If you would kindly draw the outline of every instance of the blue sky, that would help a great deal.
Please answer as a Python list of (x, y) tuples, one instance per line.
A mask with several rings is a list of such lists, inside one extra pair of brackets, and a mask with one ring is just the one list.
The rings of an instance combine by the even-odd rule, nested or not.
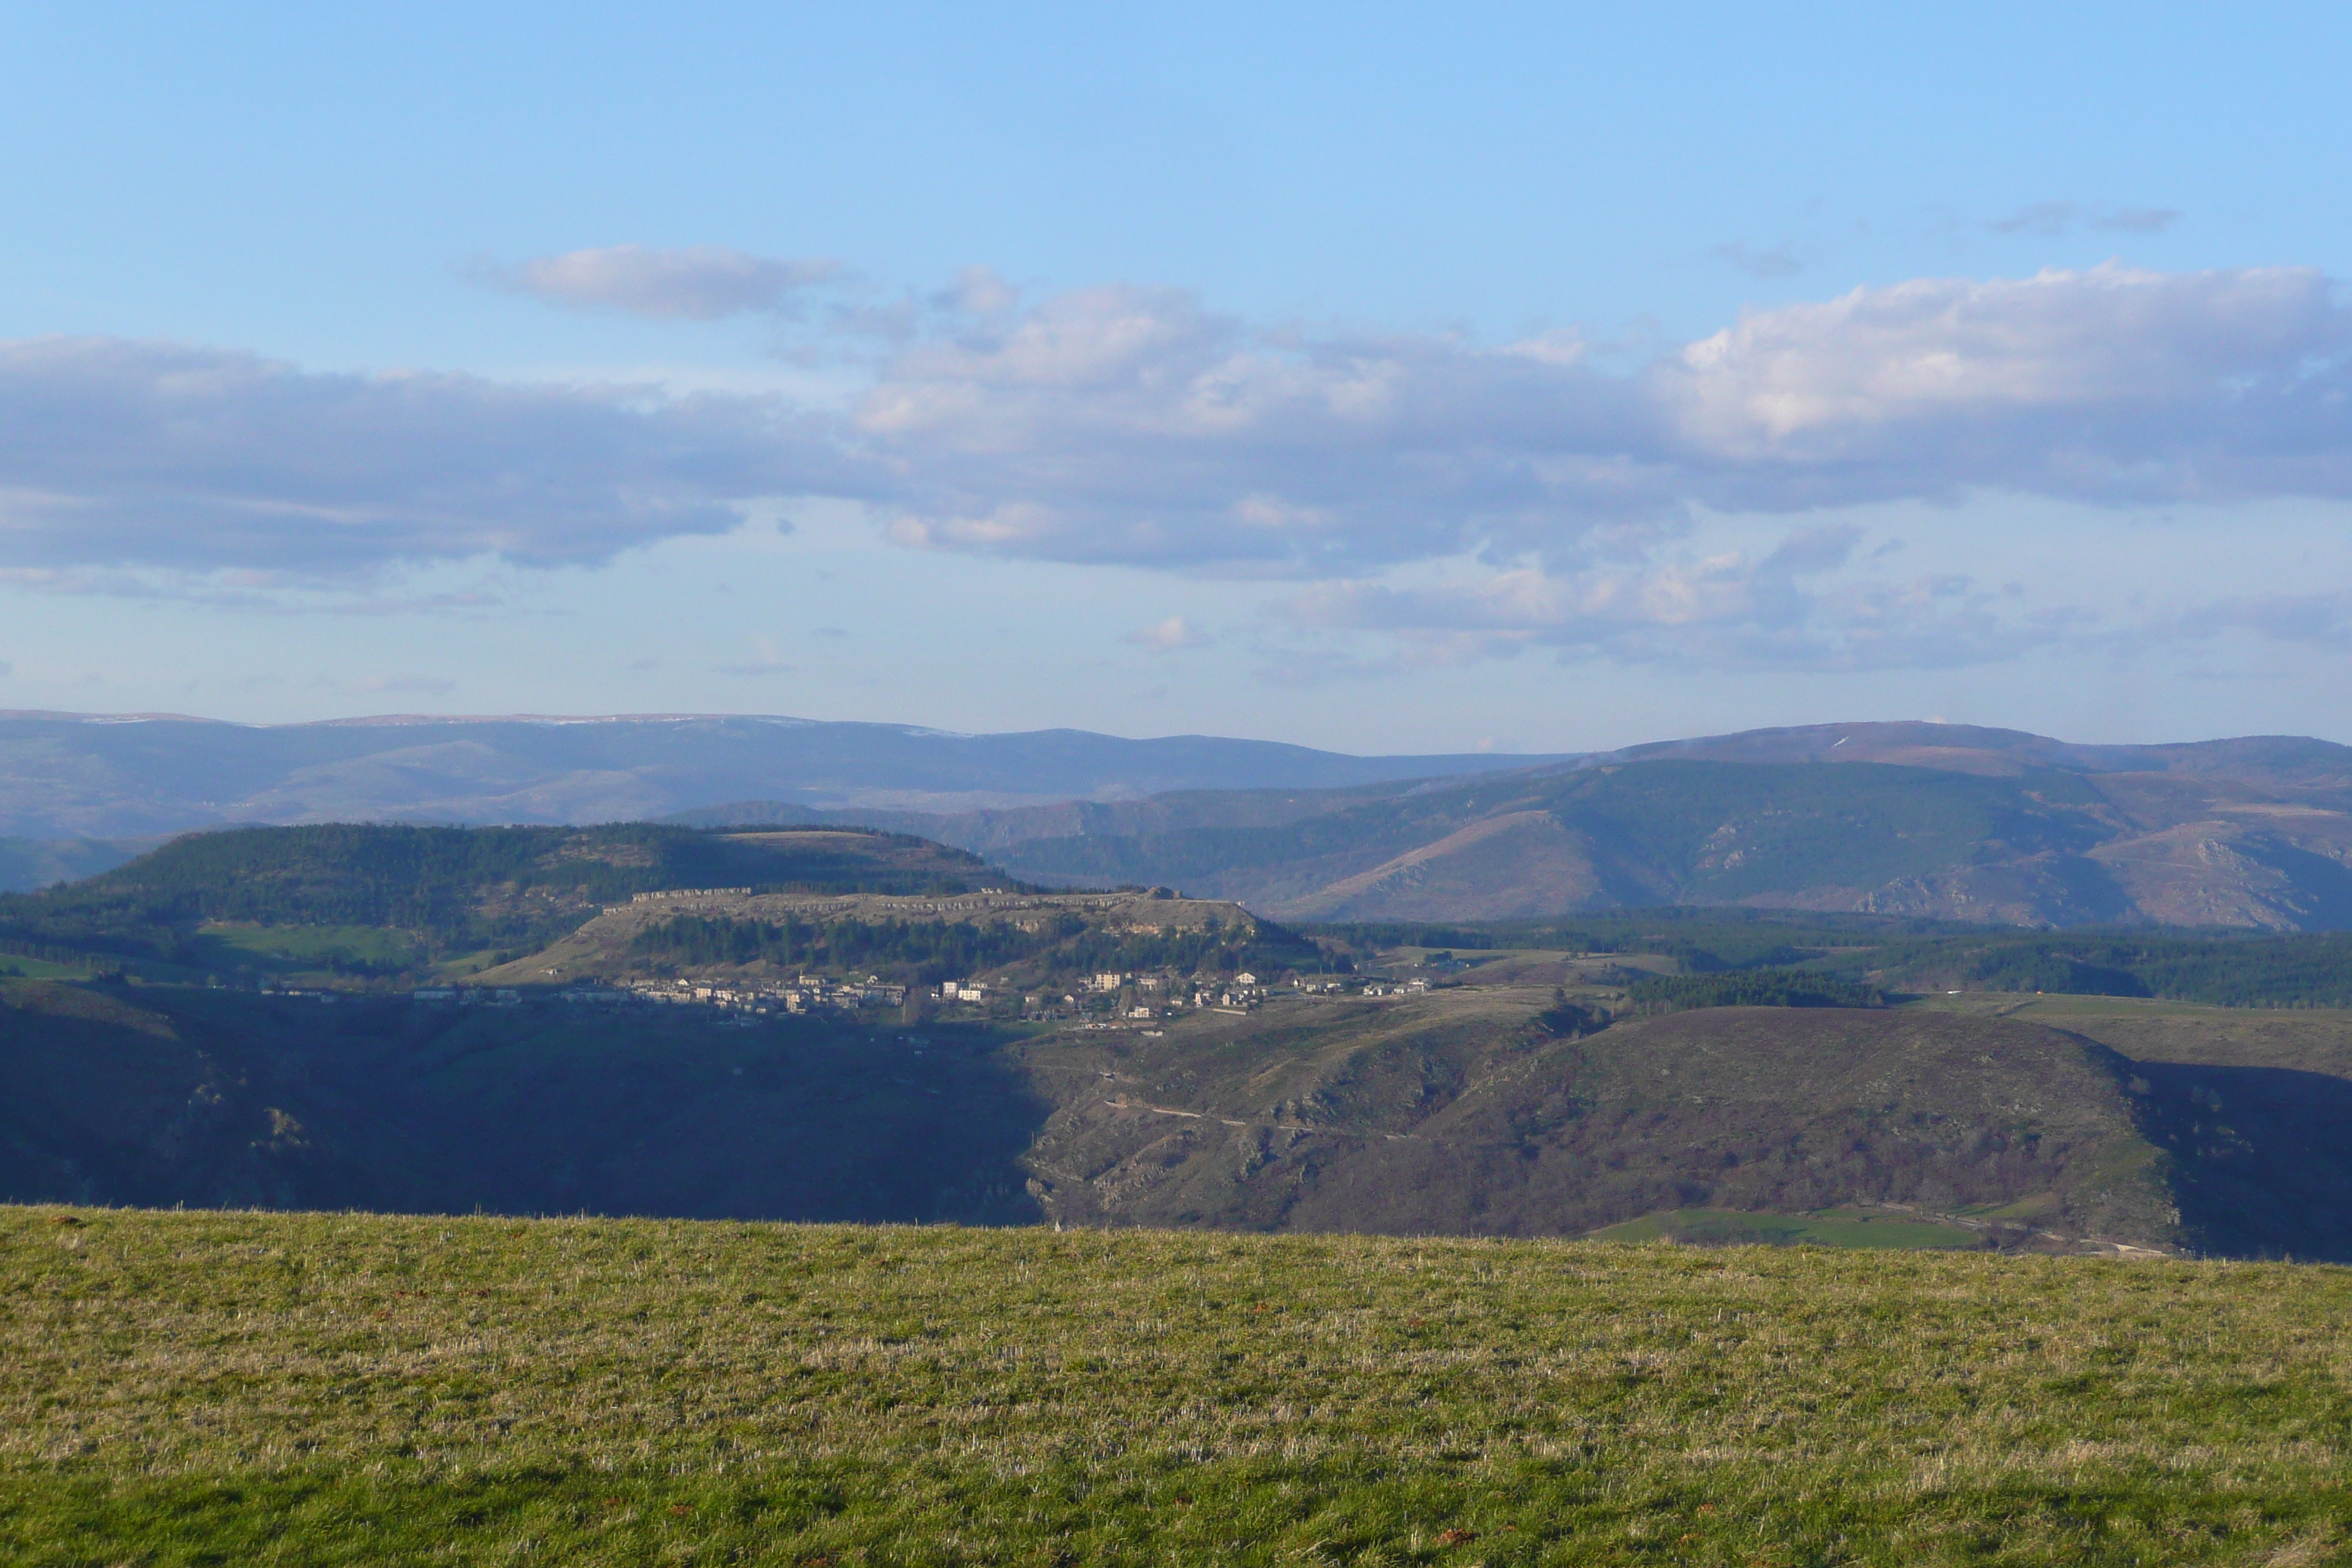
[(763, 7), (236, 8), (29, 5), (0, 22), (0, 708), (183, 711), (269, 721), (374, 712), (763, 711), (940, 725), (1264, 735), (1350, 750), (1574, 749), (1776, 722), (1935, 716), (2119, 741), (2282, 730), (2352, 740), (2352, 384), (2340, 9), (2275, 6), (2252, 21), (2184, 8), (1361, 7)]

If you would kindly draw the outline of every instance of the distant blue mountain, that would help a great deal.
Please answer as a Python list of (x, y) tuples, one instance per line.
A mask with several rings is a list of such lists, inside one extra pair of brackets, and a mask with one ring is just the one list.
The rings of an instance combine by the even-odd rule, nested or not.
[(579, 823), (656, 817), (726, 801), (753, 799), (822, 812), (850, 807), (951, 813), (1072, 800), (1122, 800), (1180, 790), (1339, 787), (1528, 766), (1566, 758), (1495, 755), (1354, 756), (1276, 742), (1196, 736), (1134, 740), (1071, 730), (970, 736), (908, 726), (740, 716), (457, 719), (388, 718), (258, 727), (174, 716), (129, 717), (0, 712), (0, 835), (38, 839), (146, 836), (223, 824), (387, 820), (478, 823)]

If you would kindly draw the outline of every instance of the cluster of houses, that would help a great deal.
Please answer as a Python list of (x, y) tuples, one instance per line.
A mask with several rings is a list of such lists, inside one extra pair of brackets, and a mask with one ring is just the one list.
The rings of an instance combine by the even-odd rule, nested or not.
[(652, 1004), (699, 1005), (755, 1015), (775, 1013), (802, 1014), (824, 1011), (855, 1011), (866, 1006), (898, 1005), (904, 1003), (907, 988), (869, 975), (865, 981), (839, 981), (804, 974), (795, 981), (715, 984), (685, 980), (631, 982), (627, 994)]
[[(1253, 973), (1243, 972), (1218, 982), (1203, 983), (1164, 974), (1103, 972), (1089, 976), (1081, 989), (1087, 995), (1125, 997), (1116, 1015), (1119, 1019), (1139, 1021), (1169, 1016), (1188, 1008), (1246, 1011), (1265, 1000), (1273, 988)], [(1080, 994), (1074, 993), (1061, 995), (1037, 994), (1024, 996), (1024, 1014), (1049, 1019), (1064, 1016), (1063, 1009), (1087, 1010)]]
[[(794, 1015), (904, 1005), (908, 988), (868, 975), (861, 982), (803, 974), (794, 981), (633, 980), (618, 986), (574, 985), (542, 997), (572, 1006), (688, 1005), (741, 1014), (746, 1021), (762, 1015)], [(1276, 987), (1245, 971), (1211, 983), (1162, 975), (1104, 972), (1089, 976), (1080, 991), (1058, 995), (1034, 994), (1021, 996), (1024, 1015), (1046, 1019), (1091, 1011), (1100, 1017), (1100, 1001), (1090, 1005), (1080, 995), (1119, 999), (1114, 1016), (1122, 1020), (1147, 1021), (1192, 1010), (1250, 1011), (1268, 999)], [(1425, 978), (1401, 983), (1301, 976), (1287, 984), (1304, 994), (1352, 994), (1376, 997), (1421, 994), (1431, 988)], [(474, 986), (421, 987), (411, 994), (417, 1004), (464, 1006), (515, 1006), (526, 1000), (522, 991)], [(986, 1005), (1000, 991), (981, 980), (950, 980), (928, 989), (929, 1000), (947, 1005)]]
[[(872, 1005), (899, 1005), (904, 1000), (907, 988), (871, 977), (863, 982), (838, 982), (805, 974), (795, 982), (712, 984), (686, 981), (636, 981), (622, 986), (575, 986), (551, 993), (546, 999), (571, 1006), (688, 1005), (738, 1013), (752, 1017), (764, 1015), (855, 1010)], [(468, 987), (421, 987), (411, 994), (414, 1002), (427, 1005), (513, 1006), (526, 999), (520, 990)]]
[(412, 1001), (424, 1005), (503, 1006), (520, 1005), (523, 999), (522, 992), (513, 989), (494, 989), (484, 987), (421, 987), (411, 993)]

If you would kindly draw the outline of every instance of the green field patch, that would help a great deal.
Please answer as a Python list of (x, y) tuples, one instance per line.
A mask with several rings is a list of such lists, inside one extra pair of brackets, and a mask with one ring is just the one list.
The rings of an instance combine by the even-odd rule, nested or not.
[[(392, 970), (407, 969), (424, 961), (426, 947), (410, 932), (376, 926), (285, 924), (216, 921), (205, 923), (196, 933), (196, 944), (241, 964), (278, 972), (330, 968), (339, 964)], [(201, 962), (194, 952), (184, 962)]]
[(1645, 1216), (1593, 1231), (1588, 1239), (1621, 1242), (1668, 1241), (1702, 1246), (1754, 1245), (1922, 1250), (1970, 1248), (1981, 1246), (1981, 1237), (1967, 1227), (1900, 1214), (1843, 1206), (1801, 1215), (1764, 1214), (1706, 1208), (1684, 1208)]
[(2059, 1215), (2063, 1209), (2063, 1199), (2053, 1192), (2032, 1194), (2005, 1205), (1969, 1208), (1961, 1211), (1967, 1217), (1999, 1223), (2022, 1224), (2045, 1222)]
[(62, 980), (79, 981), (89, 979), (99, 967), (95, 963), (78, 964), (26, 956), (0, 953), (0, 979)]

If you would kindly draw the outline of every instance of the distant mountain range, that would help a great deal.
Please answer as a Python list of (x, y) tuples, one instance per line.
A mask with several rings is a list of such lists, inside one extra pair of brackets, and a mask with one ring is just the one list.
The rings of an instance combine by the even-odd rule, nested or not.
[[(39, 840), (154, 834), (232, 822), (409, 821), (571, 823), (652, 817), (688, 826), (841, 823), (910, 832), (980, 854), (1026, 880), (1059, 885), (1165, 884), (1288, 920), (1514, 920), (1668, 903), (1865, 911), (2021, 924), (2154, 923), (2285, 930), (2352, 929), (2352, 748), (2300, 737), (2258, 737), (2151, 746), (2083, 746), (2020, 731), (1923, 723), (1866, 723), (1765, 730), (1583, 755), (1356, 757), (1269, 742), (1193, 737), (1136, 741), (1069, 731), (971, 737), (897, 726), (727, 717), (373, 721), (279, 727), (0, 714), (0, 830)], [(139, 846), (0, 844), (0, 886), (97, 871)]]
[(1359, 757), (1276, 742), (1190, 735), (1136, 740), (1069, 730), (973, 736), (902, 725), (739, 716), (439, 719), (394, 717), (256, 727), (183, 717), (0, 712), (0, 836), (43, 840), (149, 836), (233, 823), (291, 824), (341, 821), (575, 824), (651, 818), (721, 801), (753, 797), (828, 814), (845, 807), (950, 812), (1066, 801), (1127, 799), (1190, 789), (1322, 788), (1458, 774), (1558, 760), (1484, 754)]
[[(1180, 792), (1135, 802), (1091, 802), (958, 814), (868, 813), (856, 818), (973, 849), (1033, 881), (1164, 883), (1292, 920), (1512, 920), (1613, 907), (1691, 903), (1865, 911), (2024, 924), (2140, 922), (2290, 930), (2352, 927), (2352, 748), (2301, 738), (2254, 738), (2157, 746), (2080, 746), (2018, 731), (1914, 722), (1785, 728), (1639, 747), (1506, 773), (1334, 789)], [(688, 816), (687, 821), (796, 821), (795, 809), (743, 802)]]

